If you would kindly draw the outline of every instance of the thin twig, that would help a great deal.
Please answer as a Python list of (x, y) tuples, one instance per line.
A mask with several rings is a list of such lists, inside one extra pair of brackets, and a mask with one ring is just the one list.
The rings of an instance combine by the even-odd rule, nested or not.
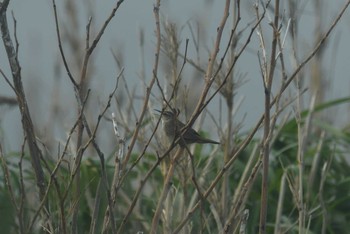
[(264, 122), (264, 133), (262, 145), (263, 166), (262, 185), (261, 206), (260, 213), (259, 234), (266, 234), (267, 205), (268, 197), (268, 178), (269, 168), (270, 146), (270, 142), (271, 138), (270, 129), (272, 129), (270, 115), (271, 90), (273, 81), (276, 63), (276, 57), (278, 32), (279, 12), (279, 0), (275, 0), (275, 4), (274, 21), (272, 25), (273, 30), (271, 50), (270, 58), (269, 69), (264, 78), (265, 107)]
[[(320, 46), (324, 43), (331, 33), (345, 12), (347, 8), (350, 4), (350, 0), (348, 0), (346, 4), (342, 7), (340, 12), (335, 19), (329, 28), (324, 36), (320, 41), (309, 54), (300, 64), (291, 75), (286, 82), (276, 97), (272, 100), (270, 104), (270, 109), (274, 105), (276, 101), (284, 92), (300, 71), (310, 60), (318, 50)], [(257, 131), (260, 127), (264, 119), (264, 115), (263, 114), (251, 132), (240, 145), (235, 151), (232, 151), (232, 156), (230, 160), (222, 169), (217, 175), (211, 184), (203, 195), (205, 197), (209, 195), (209, 194), (214, 188), (225, 172), (232, 164), (236, 160), (238, 156), (246, 147), (249, 143)], [(175, 230), (175, 233), (178, 233), (185, 224), (193, 214), (195, 210), (199, 207), (199, 203), (197, 202), (183, 219)], [(246, 47), (250, 40), (251, 36), (257, 26), (255, 25), (252, 30), (250, 36), (249, 34), (248, 39), (242, 49)], [(231, 67), (232, 70), (234, 65), (237, 60), (235, 60)], [(235, 56), (238, 58), (241, 53)], [(262, 20), (262, 17), (258, 22)], [(240, 51), (243, 52), (243, 50)]]
[(146, 90), (146, 95), (144, 98), (144, 100), (140, 116), (136, 124), (136, 127), (133, 133), (128, 149), (128, 151), (123, 162), (122, 168), (123, 172), (129, 160), (137, 139), (141, 125), (142, 122), (146, 112), (150, 95), (157, 76), (159, 60), (160, 47), (161, 43), (160, 23), (159, 14), (160, 4), (160, 0), (157, 0), (155, 5), (153, 9), (156, 25), (156, 36), (157, 40), (155, 52), (155, 59), (153, 69), (152, 71), (153, 77), (150, 82), (149, 85)]
[[(124, 155), (125, 141), (123, 138), (122, 140), (119, 134), (113, 112), (112, 114), (112, 120), (114, 128), (115, 133), (117, 137), (117, 143), (119, 147), (119, 150), (120, 154), (116, 156), (115, 161), (116, 162), (115, 166), (115, 170), (112, 182), (109, 198), (109, 205), (105, 213), (104, 222), (104, 224), (102, 230), (106, 230), (110, 222), (113, 217), (113, 210), (115, 202), (116, 192), (115, 186), (116, 187), (117, 186), (121, 171), (120, 163)], [(124, 70), (123, 67), (120, 73), (117, 77), (117, 79), (115, 87), (113, 91), (109, 96), (108, 102), (107, 106), (111, 106), (110, 105), (111, 100), (115, 93), (118, 87), (119, 81), (122, 76)], [(113, 220), (112, 225), (115, 225)], [(109, 181), (105, 181), (104, 183), (108, 182)]]
[(75, 80), (71, 72), (66, 59), (65, 54), (63, 50), (61, 39), (60, 30), (58, 20), (57, 12), (56, 1), (54, 0), (52, 0), (53, 6), (54, 16), (55, 20), (56, 32), (58, 41), (58, 45), (59, 49), (67, 74), (75, 89), (79, 88), (78, 87), (78, 85)]

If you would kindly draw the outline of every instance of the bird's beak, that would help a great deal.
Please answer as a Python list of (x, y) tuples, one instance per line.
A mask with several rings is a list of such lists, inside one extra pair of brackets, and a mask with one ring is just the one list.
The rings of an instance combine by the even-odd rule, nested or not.
[[(159, 112), (160, 115), (162, 112), (162, 111), (155, 109), (153, 109), (157, 112)], [(157, 113), (157, 114), (158, 114), (159, 113)]]

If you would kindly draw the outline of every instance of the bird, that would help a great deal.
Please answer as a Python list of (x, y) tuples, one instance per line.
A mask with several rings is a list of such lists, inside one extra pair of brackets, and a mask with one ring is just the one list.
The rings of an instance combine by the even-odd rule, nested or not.
[(188, 128), (186, 129), (181, 138), (181, 131), (185, 126), (185, 124), (178, 120), (177, 117), (179, 113), (179, 111), (178, 110), (170, 111), (161, 111), (156, 109), (154, 110), (158, 112), (161, 114), (163, 129), (166, 136), (171, 142), (173, 142), (178, 138), (180, 138), (179, 143), (180, 146), (183, 147), (186, 145), (194, 143), (204, 144), (208, 143), (213, 144), (220, 144), (220, 142), (205, 138), (199, 135), (198, 131), (197, 133), (193, 128)]

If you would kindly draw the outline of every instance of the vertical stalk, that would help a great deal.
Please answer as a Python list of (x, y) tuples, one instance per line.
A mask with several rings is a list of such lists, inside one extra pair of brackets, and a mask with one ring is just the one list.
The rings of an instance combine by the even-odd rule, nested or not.
[(273, 36), (270, 59), (270, 68), (268, 74), (264, 79), (265, 103), (264, 128), (264, 133), (262, 146), (263, 168), (262, 188), (261, 203), (260, 217), (259, 234), (266, 234), (266, 223), (267, 211), (268, 189), (268, 178), (269, 164), (270, 142), (271, 137), (270, 124), (270, 112), (271, 94), (271, 90), (273, 78), (276, 62), (276, 54), (278, 31), (279, 6), (279, 0), (275, 0), (275, 8), (274, 21), (272, 26), (273, 28)]
[(274, 234), (282, 233), (281, 229), (280, 231), (281, 225), (281, 220), (283, 209), (283, 204), (285, 196), (286, 186), (286, 172), (284, 172), (281, 179), (281, 183), (280, 188), (278, 201), (276, 215), (275, 227)]
[[(17, 40), (16, 29), (16, 22), (14, 22), (15, 26), (15, 30), (14, 34), (16, 47), (15, 47), (10, 35), (6, 14), (10, 0), (5, 0), (0, 2), (0, 28), (2, 39), (9, 63), (12, 74), (13, 83), (14, 91), (15, 91), (19, 109), (21, 116), (22, 128), (26, 138), (30, 156), (31, 164), (35, 174), (36, 184), (39, 190), (39, 198), (41, 203), (45, 203), (45, 208), (42, 212), (43, 219), (49, 219), (50, 215), (50, 211), (47, 200), (45, 202), (46, 196), (47, 184), (41, 162), (41, 158), (43, 157), (42, 153), (37, 144), (37, 143), (34, 125), (32, 121), (23, 86), (22, 82), (21, 67), (19, 62), (18, 53), (18, 49), (19, 45)], [(50, 227), (46, 226), (48, 232), (52, 231)], [(43, 223), (46, 227), (45, 220)]]
[(303, 136), (303, 130), (301, 126), (301, 123), (298, 123), (298, 146), (299, 144), (298, 153), (298, 165), (299, 169), (298, 184), (298, 197), (299, 223), (299, 233), (302, 234), (304, 229), (305, 222), (305, 218), (304, 209), (305, 209), (304, 204), (304, 198), (303, 193), (304, 195), (303, 186), (304, 164), (304, 159), (303, 142), (305, 139)]
[[(226, 141), (224, 149), (224, 166), (229, 161), (231, 157), (230, 158), (231, 150), (235, 147), (231, 145), (233, 135), (232, 131), (233, 125), (233, 118), (234, 94), (234, 87), (235, 89), (234, 80), (234, 73), (230, 71), (230, 77), (227, 82), (227, 87), (229, 87), (226, 94), (224, 96), (226, 100), (226, 104), (228, 109), (227, 112), (227, 124)], [(228, 192), (229, 188), (229, 173), (224, 173), (221, 191), (222, 196), (221, 201), (222, 217), (224, 222), (228, 214), (228, 208), (230, 204), (227, 201), (229, 196)], [(232, 24), (235, 25), (237, 24), (240, 16), (239, 9), (239, 2), (236, 4), (232, 4)], [(230, 64), (234, 63), (235, 57), (235, 50), (236, 48), (234, 44), (231, 44), (230, 49)]]
[[(224, 166), (230, 159), (231, 146), (232, 132), (232, 113), (233, 105), (229, 105), (228, 108), (228, 124), (227, 131), (226, 142), (224, 150)], [(227, 202), (228, 195), (229, 179), (229, 173), (225, 173), (223, 177), (222, 187), (221, 190), (222, 196), (221, 200), (222, 216), (223, 220), (227, 219), (224, 217), (227, 217), (229, 204)]]
[(179, 157), (183, 155), (184, 149), (183, 147), (179, 147), (171, 162), (164, 184), (162, 192), (158, 202), (156, 210), (152, 220), (152, 225), (150, 233), (153, 234), (157, 233), (157, 228), (159, 223), (160, 215), (161, 217), (161, 212), (163, 208), (163, 204), (166, 198), (171, 187), (171, 181), (173, 177), (175, 166)]

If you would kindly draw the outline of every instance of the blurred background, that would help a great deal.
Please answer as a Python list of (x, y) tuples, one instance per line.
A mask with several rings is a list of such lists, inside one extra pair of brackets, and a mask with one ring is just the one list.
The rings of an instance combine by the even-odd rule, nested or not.
[[(19, 43), (19, 55), (23, 78), (24, 87), (35, 126), (46, 126), (38, 130), (40, 135), (46, 138), (59, 140), (64, 138), (76, 114), (76, 107), (73, 90), (62, 63), (58, 48), (52, 2), (44, 0), (21, 1), (12, 0), (9, 7), (17, 21), (17, 35)], [(125, 80), (131, 92), (143, 94), (145, 90), (144, 85), (152, 76), (155, 42), (153, 8), (153, 1), (149, 0), (142, 1), (130, 0), (124, 2), (105, 32), (90, 61), (89, 78), (92, 98), (89, 104), (89, 113), (92, 121), (99, 114), (99, 101), (104, 102), (112, 90), (117, 75), (123, 66)], [(163, 26), (175, 24), (179, 42), (179, 51), (184, 55), (185, 47), (185, 39), (189, 39), (188, 52), (187, 57), (204, 65), (208, 59), (208, 49), (212, 47), (224, 5), (223, 1), (197, 0), (190, 1), (182, 0), (174, 1), (166, 0), (161, 2), (161, 18)], [(349, 14), (346, 14), (337, 26), (333, 34), (312, 62), (307, 66), (313, 69), (304, 69), (302, 87), (309, 89), (303, 96), (306, 107), (311, 93), (316, 89), (320, 100), (329, 100), (349, 96), (350, 81), (349, 76), (350, 49), (347, 43), (350, 39)], [(290, 33), (285, 38), (285, 57), (288, 75), (292, 72), (296, 65), (291, 56), (294, 52), (300, 60), (305, 57), (330, 25), (344, 2), (340, 0), (328, 1), (282, 1), (283, 17), (282, 33), (286, 32), (290, 20), (295, 20), (298, 28), (294, 28), (297, 46), (293, 47)], [(84, 1), (57, 1), (58, 14), (64, 50), (74, 75), (79, 76), (84, 50), (88, 18), (92, 17), (91, 39), (104, 22), (116, 1)], [(237, 123), (242, 123), (242, 128), (247, 129), (260, 117), (263, 110), (263, 102), (256, 102), (263, 97), (262, 81), (258, 57), (259, 46), (258, 35), (254, 34), (250, 44), (239, 60), (233, 73), (242, 80), (239, 88), (235, 89), (235, 100), (240, 103), (236, 118)], [(0, 115), (3, 142), (7, 149), (17, 150), (23, 137), (18, 109), (2, 105)], [(199, 93), (204, 75), (187, 63), (182, 74), (182, 84), (195, 98)], [(240, 30), (244, 39), (250, 31), (250, 27), (255, 18), (254, 1), (242, 1)], [(339, 126), (347, 125), (349, 118), (349, 106), (343, 105), (335, 109), (328, 117), (331, 122)], [(161, 66), (159, 77), (164, 87), (168, 84), (167, 80), (170, 76), (169, 60), (161, 58)], [(0, 67), (10, 78), (10, 71), (3, 45), (0, 45)], [(13, 90), (0, 78), (0, 96), (14, 97)], [(127, 99), (123, 98), (126, 89), (119, 88), (117, 96), (121, 98), (119, 105), (126, 105)], [(221, 102), (217, 97), (207, 110), (218, 111)], [(231, 26), (227, 27), (224, 33), (223, 44), (227, 41), (233, 22), (227, 21)], [(153, 97), (153, 107), (160, 108), (161, 104)], [(265, 22), (266, 35), (270, 35), (271, 27)], [(293, 96), (296, 91), (291, 87), (289, 95)], [(271, 18), (273, 14), (270, 9), (267, 13)], [(294, 15), (290, 15), (294, 6)], [(219, 57), (224, 53), (220, 50)], [(13, 20), (8, 21), (13, 26)]]

